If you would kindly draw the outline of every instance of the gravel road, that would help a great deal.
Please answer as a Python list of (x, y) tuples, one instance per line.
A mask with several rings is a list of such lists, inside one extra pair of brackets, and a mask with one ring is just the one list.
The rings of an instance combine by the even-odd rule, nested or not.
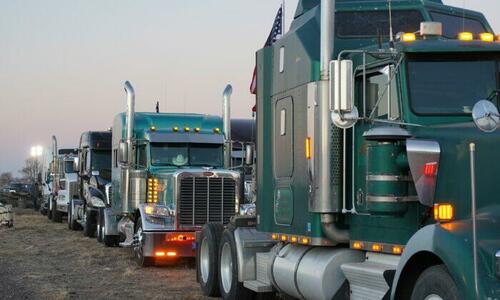
[(132, 259), (131, 250), (119, 248), (106, 248), (94, 239), (83, 237), (82, 233), (68, 230), (64, 220), (62, 224), (49, 221), (46, 217), (27, 209), (17, 209), (14, 218), (14, 229), (0, 228), (0, 299), (145, 299), (204, 299), (196, 282), (193, 261), (184, 261), (175, 265), (146, 268), (139, 268)]

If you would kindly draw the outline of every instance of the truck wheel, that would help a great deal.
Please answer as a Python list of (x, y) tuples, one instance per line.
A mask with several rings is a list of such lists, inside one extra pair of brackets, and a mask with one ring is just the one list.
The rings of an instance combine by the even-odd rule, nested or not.
[(85, 225), (83, 229), (83, 232), (84, 236), (91, 237), (89, 238), (95, 237), (95, 228), (93, 223), (92, 213), (91, 209), (87, 208), (85, 212), (85, 216), (86, 220), (85, 221)]
[(103, 225), (102, 219), (104, 218), (103, 214), (104, 212), (104, 208), (100, 208), (98, 209), (97, 222), (97, 227), (96, 231), (97, 241), (100, 243), (104, 242), (103, 241), (103, 228), (102, 223)]
[(79, 223), (74, 219), (73, 212), (74, 208), (74, 204), (73, 200), (71, 200), (68, 209), (68, 227), (72, 230), (77, 230), (81, 229), (81, 227)]
[(246, 289), (241, 282), (238, 281), (238, 266), (236, 249), (236, 245), (234, 237), (234, 230), (230, 228), (224, 230), (219, 248), (219, 287), (222, 299), (232, 299), (230, 300), (239, 299), (237, 300), (253, 299), (254, 293), (250, 290)]
[(420, 275), (416, 283), (411, 296), (411, 300), (422, 300), (426, 299), (439, 300), (456, 300), (461, 299), (456, 284), (448, 272), (444, 265), (437, 265), (428, 268)]
[(143, 251), (143, 234), (142, 221), (140, 216), (139, 216), (136, 227), (135, 234), (138, 238), (138, 245), (134, 245), (134, 256), (136, 261), (138, 265), (142, 267), (146, 267), (154, 265), (155, 261), (154, 262), (154, 257), (145, 257)]
[(214, 297), (220, 296), (218, 277), (218, 272), (219, 258), (218, 253), (219, 245), (224, 228), (222, 224), (214, 223), (207, 223), (203, 228), (200, 235), (199, 244), (197, 247), (197, 254), (196, 258), (197, 274), (202, 291), (205, 296)]
[(57, 208), (56, 200), (53, 200), (52, 210), (53, 208), (52, 217), (52, 221), (54, 222), (61, 223), (62, 221), (62, 212), (58, 211)]

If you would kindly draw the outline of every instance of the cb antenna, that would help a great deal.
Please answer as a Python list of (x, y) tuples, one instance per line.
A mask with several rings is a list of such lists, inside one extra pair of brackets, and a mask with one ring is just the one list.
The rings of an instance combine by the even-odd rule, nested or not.
[(159, 101), (157, 101), (156, 104), (156, 113), (159, 113)]
[(388, 0), (389, 16), (389, 26), (390, 44), (390, 48), (393, 49), (394, 47), (394, 40), (393, 31), (392, 14), (392, 1), (390, 0)]

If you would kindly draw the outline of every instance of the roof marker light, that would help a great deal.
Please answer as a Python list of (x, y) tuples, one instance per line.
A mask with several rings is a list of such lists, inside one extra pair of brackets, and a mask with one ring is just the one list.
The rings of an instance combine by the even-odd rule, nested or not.
[(484, 42), (494, 42), (495, 38), (493, 34), (487, 32), (485, 33), (481, 33), (480, 35), (480, 39)]
[(398, 254), (396, 255), (402, 254), (402, 248), (399, 246), (393, 246), (392, 249), (392, 253), (394, 254)]
[(382, 251), (382, 246), (380, 244), (376, 244), (376, 243), (372, 245), (372, 251), (378, 252)]
[(287, 235), (283, 234), (281, 236), (281, 241), (287, 241), (288, 239)]
[(354, 242), (353, 241), (352, 248), (353, 248), (358, 250), (363, 248), (363, 243), (361, 242), (356, 242), (358, 241)]
[(415, 33), (404, 33), (401, 37), (401, 41), (406, 42), (412, 42), (416, 40), (416, 36)]
[(220, 128), (215, 128), (213, 129), (214, 133), (215, 133), (219, 134), (220, 132)]
[(172, 128), (173, 132), (178, 132), (179, 128), (176, 126)]
[(190, 132), (190, 127), (185, 127), (184, 130), (186, 132)]
[(195, 129), (196, 134), (197, 132), (198, 134), (201, 130), (201, 128), (197, 127)]
[(474, 38), (472, 33), (470, 32), (460, 32), (458, 35), (458, 39), (461, 41), (472, 41)]
[(150, 129), (152, 131), (156, 131), (157, 130), (155, 126), (151, 126)]

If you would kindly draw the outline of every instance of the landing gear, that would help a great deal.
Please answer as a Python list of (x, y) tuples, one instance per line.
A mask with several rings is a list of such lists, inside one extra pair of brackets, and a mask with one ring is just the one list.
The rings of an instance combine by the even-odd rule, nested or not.
[(461, 299), (456, 284), (448, 272), (444, 265), (437, 265), (428, 268), (421, 274), (416, 283), (411, 296), (411, 300), (456, 300)]
[(204, 296), (215, 297), (220, 296), (219, 286), (218, 282), (219, 258), (218, 253), (219, 249), (219, 245), (224, 228), (222, 224), (209, 223), (204, 226), (200, 236), (197, 259), (197, 274)]

